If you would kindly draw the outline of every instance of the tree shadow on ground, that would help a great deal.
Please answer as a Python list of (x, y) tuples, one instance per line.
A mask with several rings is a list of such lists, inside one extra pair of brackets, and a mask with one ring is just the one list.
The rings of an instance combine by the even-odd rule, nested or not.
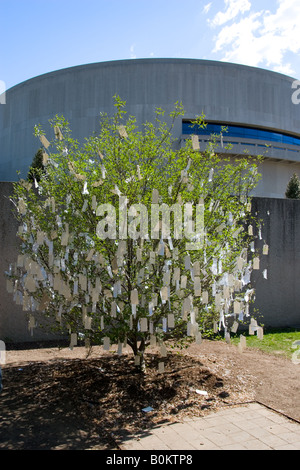
[[(57, 449), (88, 449), (111, 450), (118, 449), (118, 442), (135, 433), (146, 433), (156, 426), (170, 420), (176, 421), (182, 413), (201, 416), (205, 410), (212, 410), (231, 395), (221, 379), (213, 374), (198, 361), (191, 358), (178, 355), (169, 355), (165, 360), (165, 373), (158, 373), (158, 361), (162, 360), (156, 355), (146, 355), (147, 368), (145, 375), (137, 372), (132, 356), (107, 355), (97, 359), (57, 359), (39, 363), (35, 362), (21, 367), (6, 367), (3, 372), (4, 389), (0, 396), (0, 449), (52, 450)], [(208, 397), (197, 394), (196, 389), (202, 389), (208, 392)], [(148, 406), (153, 410), (147, 412)]]

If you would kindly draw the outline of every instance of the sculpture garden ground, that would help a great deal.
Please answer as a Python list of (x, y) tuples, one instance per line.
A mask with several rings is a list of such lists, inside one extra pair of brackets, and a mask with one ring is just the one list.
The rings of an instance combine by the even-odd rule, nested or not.
[[(118, 443), (128, 434), (149, 429), (161, 423), (179, 421), (184, 417), (199, 416), (233, 405), (257, 401), (300, 422), (300, 401), (299, 397), (300, 379), (300, 366), (279, 354), (270, 354), (249, 347), (241, 353), (235, 345), (219, 341), (203, 340), (201, 345), (192, 344), (186, 350), (168, 348), (168, 355), (165, 359), (165, 373), (159, 374), (157, 368), (159, 356), (157, 350), (149, 350), (146, 355), (147, 369), (144, 376), (134, 372), (134, 360), (129, 351), (119, 357), (112, 349), (108, 352), (101, 347), (94, 347), (88, 358), (84, 347), (77, 347), (72, 350), (67, 347), (44, 347), (29, 349), (19, 344), (19, 349), (8, 349), (6, 353), (6, 364), (3, 368), (3, 391), (0, 396), (0, 449), (44, 449), (59, 450), (88, 449), (111, 450), (118, 449)], [(145, 411), (150, 406), (154, 411)]]

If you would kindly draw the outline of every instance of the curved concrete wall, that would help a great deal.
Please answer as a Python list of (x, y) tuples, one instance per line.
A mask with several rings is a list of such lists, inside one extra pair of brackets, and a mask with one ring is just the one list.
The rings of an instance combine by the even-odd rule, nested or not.
[[(0, 105), (0, 181), (16, 181), (18, 169), (23, 176), (27, 174), (28, 168), (39, 146), (39, 142), (33, 135), (34, 124), (40, 124), (49, 131), (48, 120), (56, 114), (62, 114), (69, 121), (74, 137), (81, 141), (99, 128), (99, 115), (101, 111), (111, 114), (113, 110), (113, 95), (117, 94), (127, 102), (127, 110), (130, 115), (134, 115), (140, 123), (153, 119), (155, 107), (162, 107), (167, 111), (171, 110), (176, 101), (182, 101), (186, 112), (186, 118), (193, 118), (203, 112), (207, 120), (231, 123), (241, 123), (294, 134), (300, 136), (300, 106), (292, 103), (292, 83), (294, 79), (284, 75), (256, 68), (222, 62), (188, 59), (137, 59), (90, 64), (69, 68), (45, 74), (21, 83), (6, 92), (6, 105)], [(289, 160), (296, 162), (300, 160), (300, 152), (290, 152)], [(179, 121), (174, 133), (180, 138), (181, 132), (181, 124)]]

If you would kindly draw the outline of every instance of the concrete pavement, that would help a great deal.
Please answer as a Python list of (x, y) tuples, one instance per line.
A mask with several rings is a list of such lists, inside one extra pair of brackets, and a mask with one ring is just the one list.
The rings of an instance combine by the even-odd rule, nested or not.
[(259, 403), (252, 403), (239, 406), (230, 407), (203, 417), (185, 420), (181, 422), (165, 424), (125, 438), (119, 444), (120, 449), (129, 451), (136, 450), (142, 451), (147, 450), (194, 450), (300, 450), (300, 423), (290, 419), (281, 414), (269, 409)]

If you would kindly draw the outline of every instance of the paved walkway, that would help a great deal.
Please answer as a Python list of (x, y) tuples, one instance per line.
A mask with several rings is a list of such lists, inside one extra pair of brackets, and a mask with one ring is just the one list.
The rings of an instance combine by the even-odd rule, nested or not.
[(162, 450), (166, 451), (171, 450), (300, 450), (300, 423), (289, 419), (284, 416), (257, 403), (253, 403), (236, 407), (230, 407), (218, 412), (213, 413), (204, 417), (192, 419), (187, 419), (179, 423), (172, 423), (156, 427), (125, 439), (120, 444), (121, 450)]

